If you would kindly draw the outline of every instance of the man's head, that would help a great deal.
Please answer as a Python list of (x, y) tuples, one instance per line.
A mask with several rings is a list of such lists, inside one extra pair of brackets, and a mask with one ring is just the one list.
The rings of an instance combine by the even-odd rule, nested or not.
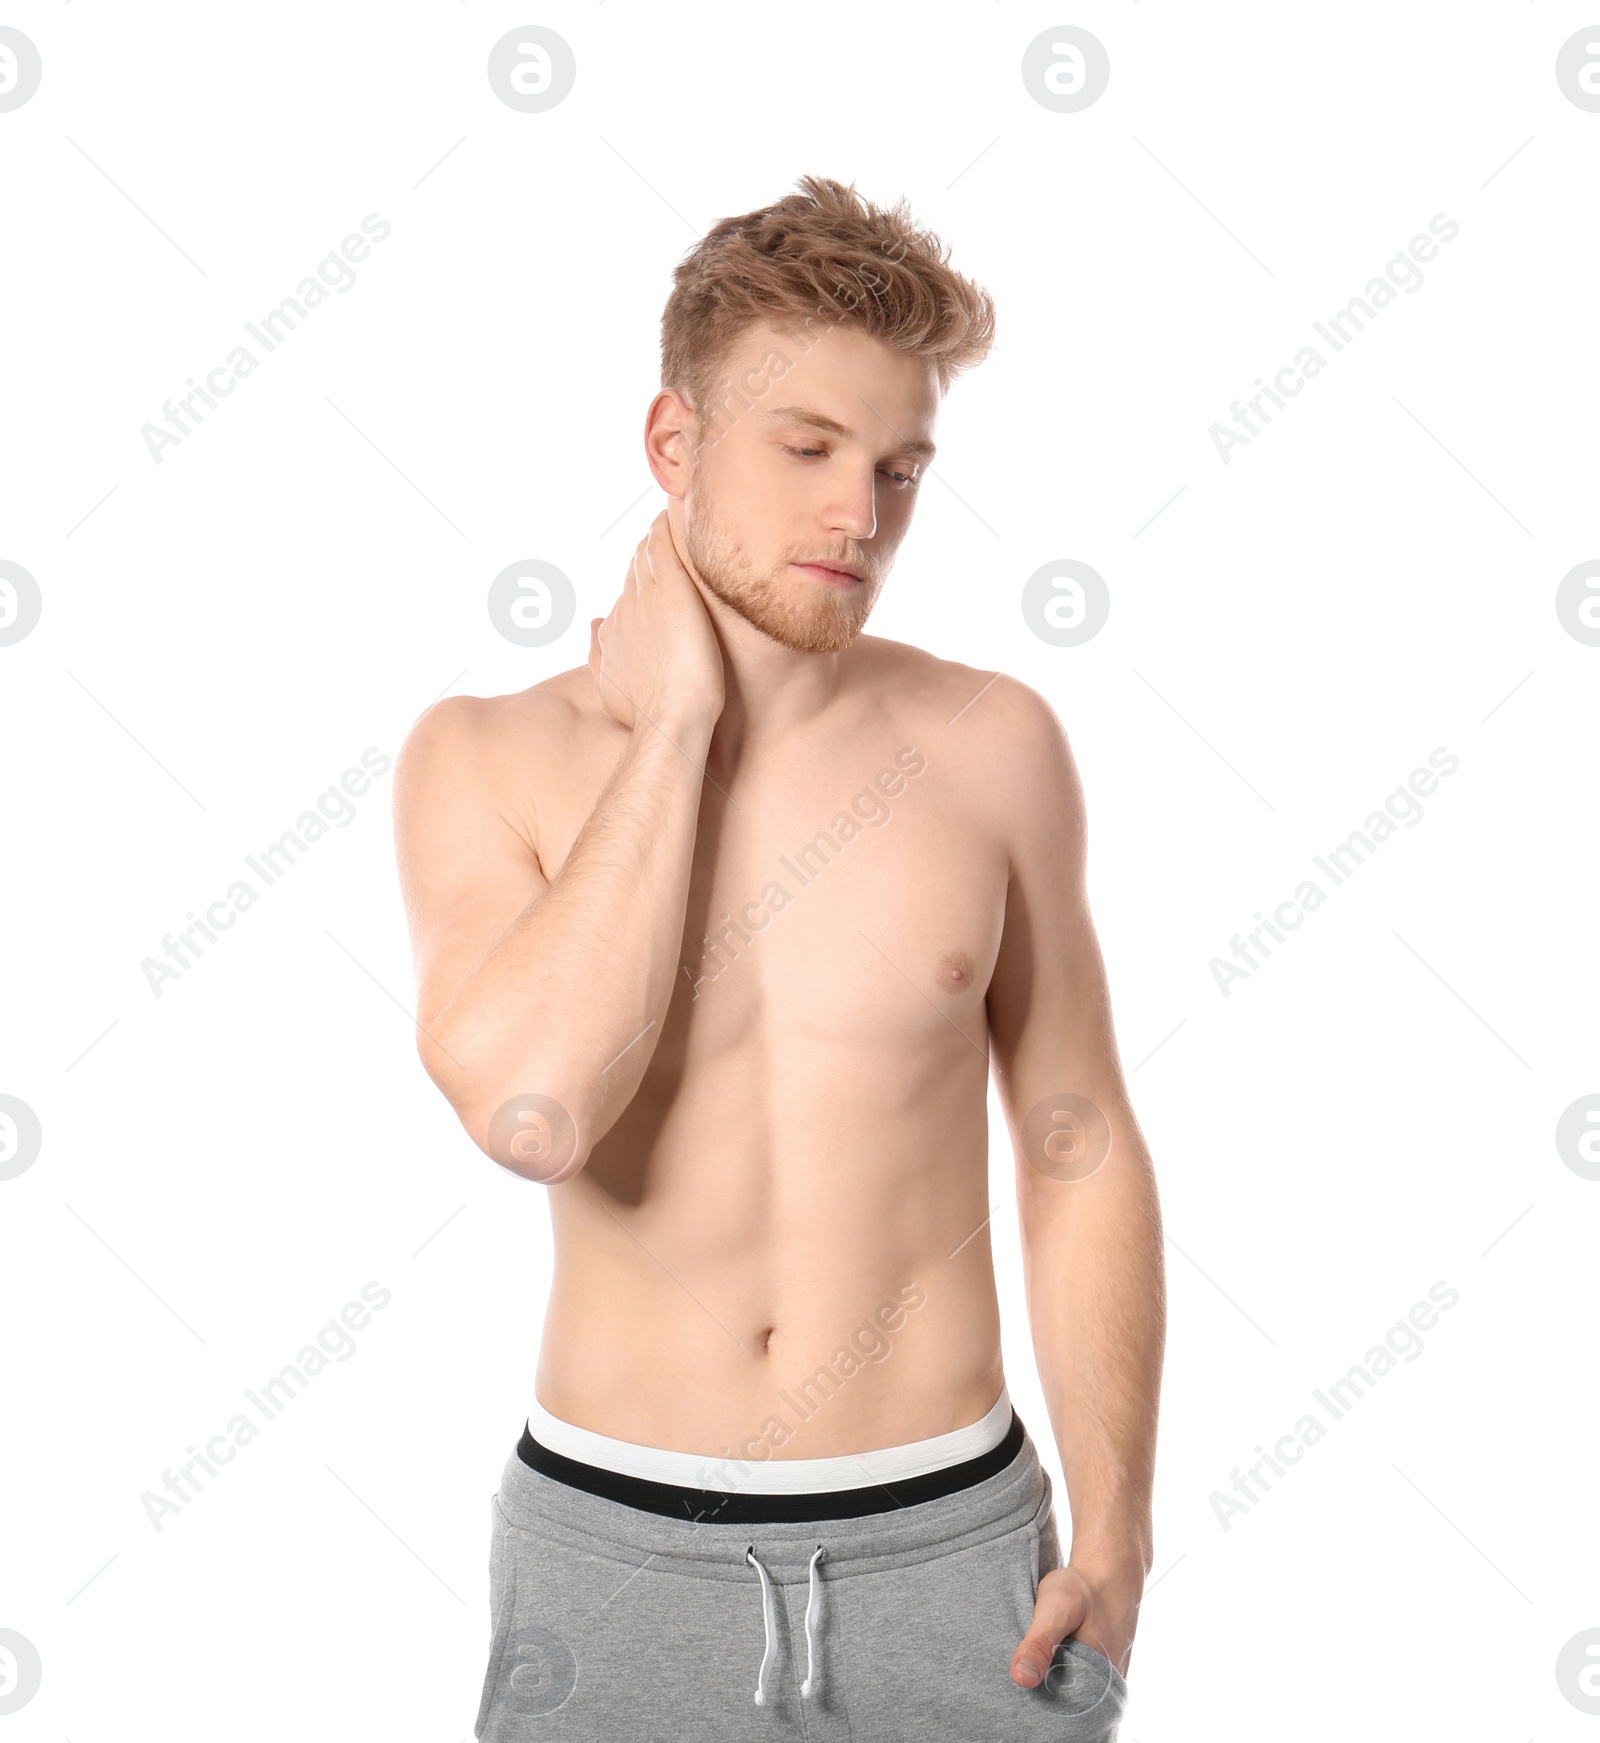
[(681, 499), (686, 554), (709, 590), (761, 631), (789, 648), (822, 653), (842, 649), (860, 632), (907, 529), (920, 479), (933, 453), (933, 428), (940, 400), (956, 374), (982, 360), (993, 342), (994, 312), (988, 295), (950, 268), (938, 238), (915, 228), (903, 204), (882, 211), (836, 181), (807, 176), (797, 193), (761, 210), (718, 223), (679, 263), (662, 321), (662, 388), (650, 410), (645, 440), (653, 473), (670, 495)]

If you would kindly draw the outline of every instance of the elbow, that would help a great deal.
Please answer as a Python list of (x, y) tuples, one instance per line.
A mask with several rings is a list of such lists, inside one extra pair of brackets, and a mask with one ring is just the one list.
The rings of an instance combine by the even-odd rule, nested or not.
[[(466, 1132), (487, 1157), (525, 1179), (548, 1186), (559, 1184), (582, 1170), (589, 1156), (587, 1109), (575, 1089), (567, 1086), (565, 1072), (539, 1070), (537, 1063), (518, 1072), (516, 1082), (473, 1066), (450, 1041), (418, 1032), (418, 1049), (424, 1068), (453, 1108)], [(532, 1082), (549, 1086), (534, 1091), (520, 1086)]]
[(578, 1121), (561, 1099), (548, 1093), (522, 1091), (489, 1104), (456, 1109), (470, 1137), (490, 1159), (528, 1181), (547, 1186), (559, 1185), (577, 1174), (588, 1161), (589, 1149), (582, 1137)]

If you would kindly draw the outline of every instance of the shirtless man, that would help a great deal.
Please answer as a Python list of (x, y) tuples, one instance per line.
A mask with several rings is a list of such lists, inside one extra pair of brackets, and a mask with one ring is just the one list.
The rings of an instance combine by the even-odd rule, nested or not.
[[(663, 384), (645, 419), (646, 461), (666, 497), (583, 664), (513, 695), (441, 701), (414, 726), (396, 767), (396, 837), (420, 983), (417, 1042), (426, 1069), (487, 1155), (547, 1191), (556, 1259), (528, 1423), (492, 1506), (491, 1653), (476, 1730), (481, 1739), (994, 1739), (1114, 1737), (1151, 1545), (1151, 1491), (1165, 1313), (1155, 1180), (1119, 1065), (1102, 958), (1086, 902), (1084, 795), (1051, 706), (1020, 682), (860, 632), (910, 524), (948, 382), (989, 350), (993, 305), (908, 218), (811, 176), (797, 195), (717, 226), (680, 263), (663, 321)], [(991, 1064), (1013, 1141), (1030, 1328), (1071, 1504), (1070, 1559), (1063, 1565), (1049, 1481), (1005, 1389), (988, 1227), (986, 1095)], [(972, 577), (975, 608), (1010, 610), (994, 577)]]

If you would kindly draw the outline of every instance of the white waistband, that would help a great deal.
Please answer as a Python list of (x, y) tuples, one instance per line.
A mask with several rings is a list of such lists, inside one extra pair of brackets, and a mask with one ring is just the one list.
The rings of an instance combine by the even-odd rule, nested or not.
[(1010, 1427), (1012, 1407), (1004, 1381), (997, 1401), (980, 1420), (959, 1429), (898, 1446), (835, 1456), (795, 1459), (771, 1458), (756, 1462), (715, 1455), (658, 1449), (601, 1435), (551, 1416), (534, 1397), (528, 1420), (529, 1431), (539, 1443), (560, 1455), (628, 1476), (685, 1487), (758, 1494), (784, 1494), (830, 1492), (907, 1479), (936, 1471), (990, 1451), (1003, 1440)]

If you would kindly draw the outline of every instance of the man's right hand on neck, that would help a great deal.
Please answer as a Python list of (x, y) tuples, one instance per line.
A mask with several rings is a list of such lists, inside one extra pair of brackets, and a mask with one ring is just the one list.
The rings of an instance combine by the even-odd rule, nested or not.
[(723, 660), (712, 621), (673, 535), (667, 511), (663, 509), (636, 548), (619, 598), (605, 620), (592, 620), (589, 661), (603, 708), (619, 723), (636, 731), (658, 727), (670, 732), (681, 722), (713, 723), (725, 703)]

